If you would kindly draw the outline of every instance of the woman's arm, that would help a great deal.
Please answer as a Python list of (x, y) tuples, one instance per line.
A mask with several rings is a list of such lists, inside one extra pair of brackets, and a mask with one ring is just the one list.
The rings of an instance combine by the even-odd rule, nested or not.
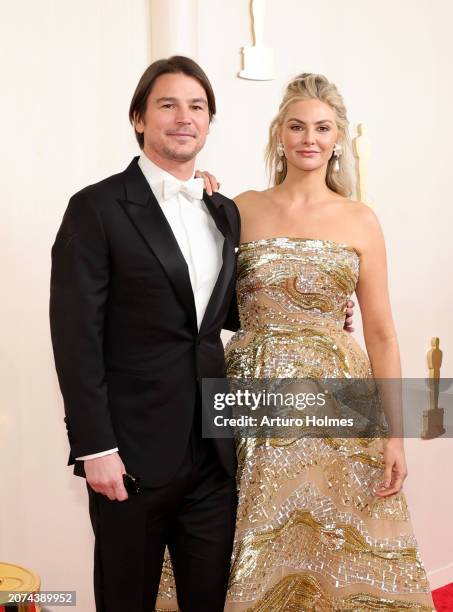
[(392, 316), (388, 290), (387, 263), (383, 234), (376, 216), (367, 206), (361, 213), (362, 234), (365, 238), (360, 258), (360, 273), (356, 291), (362, 314), (364, 337), (373, 372), (374, 378), (401, 378), (400, 358), (397, 338)]
[[(359, 280), (355, 291), (361, 308), (365, 342), (374, 377), (377, 379), (380, 395), (390, 431), (390, 435), (384, 455), (385, 463), (383, 486), (376, 494), (380, 496), (392, 495), (400, 490), (407, 473), (404, 454), (401, 392), (401, 370), (399, 348), (391, 310), (388, 288), (387, 269), (387, 261), (383, 234), (376, 216), (365, 204), (359, 211), (361, 228), (361, 235), (365, 237), (364, 244), (361, 252)], [(386, 383), (385, 380), (378, 384), (383, 379), (395, 379)]]

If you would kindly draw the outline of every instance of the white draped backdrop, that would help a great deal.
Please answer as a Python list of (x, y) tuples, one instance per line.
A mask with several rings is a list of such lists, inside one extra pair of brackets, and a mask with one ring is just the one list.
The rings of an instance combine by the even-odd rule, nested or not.
[[(0, 560), (31, 567), (42, 576), (43, 589), (77, 589), (78, 611), (94, 610), (91, 585), (92, 541), (84, 483), (65, 468), (68, 448), (62, 417), (63, 409), (54, 371), (48, 325), (48, 299), (50, 248), (69, 196), (80, 188), (124, 168), (138, 150), (127, 117), (130, 99), (141, 72), (159, 54), (188, 53), (200, 62), (212, 80), (218, 99), (218, 115), (198, 164), (219, 176), (225, 194), (232, 196), (248, 188), (262, 189), (266, 184), (262, 157), (268, 128), (287, 79), (303, 71), (321, 71), (337, 83), (347, 102), (352, 125), (365, 122), (372, 145), (368, 190), (384, 227), (388, 248), (392, 300), (401, 346), (405, 376), (425, 376), (430, 337), (439, 335), (444, 353), (443, 376), (453, 376), (452, 276), (450, 271), (452, 214), (451, 197), (453, 76), (451, 72), (453, 5), (449, 0), (316, 1), (288, 0), (268, 1), (264, 38), (276, 53), (276, 80), (259, 82), (238, 79), (241, 46), (252, 44), (248, 0), (130, 0), (58, 0), (1, 2), (0, 51), (2, 90), (0, 103), (2, 188), (0, 234), (2, 288), (0, 362)], [(410, 441), (406, 444), (410, 472), (406, 487), (414, 525), (433, 587), (453, 581), (453, 494), (448, 480), (453, 455), (452, 440)]]

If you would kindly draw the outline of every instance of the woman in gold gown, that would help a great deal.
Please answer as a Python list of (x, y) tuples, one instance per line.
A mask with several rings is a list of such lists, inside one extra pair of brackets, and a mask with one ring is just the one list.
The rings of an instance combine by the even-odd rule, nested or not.
[[(322, 75), (302, 74), (288, 85), (277, 115), (271, 125), (267, 153), (274, 186), (264, 192), (247, 191), (236, 199), (242, 217), (241, 245), (239, 249), (237, 289), (241, 328), (226, 346), (228, 376), (234, 378), (362, 378), (397, 379), (401, 376), (398, 347), (388, 297), (384, 240), (377, 219), (367, 205), (347, 199), (351, 192), (348, 174), (350, 154), (346, 109), (337, 88)], [(402, 438), (299, 438), (242, 439), (238, 445), (238, 473), (239, 501), (233, 558), (226, 612), (272, 612), (394, 610), (434, 610), (428, 582), (411, 527), (407, 506), (401, 488), (406, 472)], [(343, 328), (346, 303), (355, 290), (361, 309), (368, 356)]]
[[(241, 327), (226, 346), (228, 377), (248, 379), (321, 378), (360, 378), (397, 379), (401, 377), (399, 354), (388, 296), (385, 248), (379, 223), (369, 207), (351, 199), (349, 125), (343, 101), (336, 87), (321, 75), (303, 74), (290, 82), (270, 128), (267, 157), (274, 185), (269, 190), (245, 192), (235, 199), (240, 211), (242, 226), (238, 262), (237, 293)], [(226, 612), (302, 612), (386, 610), (434, 610), (426, 573), (421, 561), (401, 486), (407, 474), (402, 438), (314, 438), (301, 436), (294, 438), (247, 438), (238, 441), (238, 476), (239, 500), (236, 532)], [(368, 356), (343, 328), (346, 303), (355, 290), (360, 305)], [(172, 588), (171, 569), (167, 562), (161, 585), (168, 598)]]

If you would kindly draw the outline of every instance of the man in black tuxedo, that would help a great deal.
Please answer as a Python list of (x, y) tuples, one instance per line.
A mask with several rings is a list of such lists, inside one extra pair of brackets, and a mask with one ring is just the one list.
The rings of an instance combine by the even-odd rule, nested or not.
[[(235, 248), (239, 243), (240, 223), (236, 205), (218, 192), (209, 197), (200, 179), (193, 179), (195, 158), (204, 144), (215, 109), (214, 93), (204, 71), (190, 59), (178, 56), (153, 63), (143, 74), (131, 102), (130, 115), (142, 153), (124, 171), (80, 191), (71, 198), (52, 249), (50, 320), (56, 366), (63, 399), (74, 474), (86, 477), (89, 496), (90, 514), (95, 536), (95, 590), (97, 612), (140, 612), (154, 609), (165, 547), (169, 548), (175, 576), (179, 607), (184, 612), (219, 612), (223, 610), (232, 548), (236, 507), (234, 442), (201, 438), (201, 378), (225, 375), (224, 353), (220, 337), (221, 328), (237, 329), (238, 324), (234, 296), (235, 272)], [(122, 479), (126, 473), (139, 480)], [(138, 481), (141, 491), (132, 493)], [(123, 482), (130, 483), (129, 494)]]

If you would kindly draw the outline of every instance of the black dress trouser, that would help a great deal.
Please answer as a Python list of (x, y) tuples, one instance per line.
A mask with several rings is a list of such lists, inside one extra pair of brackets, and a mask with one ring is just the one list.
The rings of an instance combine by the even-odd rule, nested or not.
[(145, 489), (122, 502), (109, 500), (105, 495), (95, 493), (88, 484), (90, 516), (95, 536), (94, 585), (97, 612), (150, 612), (154, 610), (160, 580), (165, 547), (168, 546), (174, 571), (179, 608), (183, 612), (223, 612), (226, 595), (235, 525), (237, 498), (235, 481), (222, 469), (211, 439), (204, 440), (192, 432), (184, 461), (171, 481), (162, 487)]

